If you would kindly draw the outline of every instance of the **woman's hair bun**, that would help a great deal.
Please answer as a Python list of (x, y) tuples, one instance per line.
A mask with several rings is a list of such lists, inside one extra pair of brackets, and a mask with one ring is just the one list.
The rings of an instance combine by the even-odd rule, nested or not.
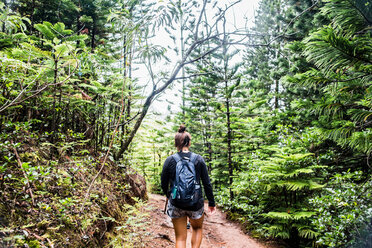
[(184, 125), (180, 125), (180, 127), (178, 131), (180, 133), (182, 133), (186, 131), (186, 126)]

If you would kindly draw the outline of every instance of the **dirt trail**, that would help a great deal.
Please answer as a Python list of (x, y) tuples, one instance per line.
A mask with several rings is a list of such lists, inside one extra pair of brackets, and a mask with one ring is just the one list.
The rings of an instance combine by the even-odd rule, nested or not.
[[(258, 242), (242, 232), (238, 224), (232, 222), (226, 219), (226, 215), (219, 210), (212, 216), (206, 216), (204, 222), (202, 248), (266, 248), (273, 247)], [(153, 194), (149, 195), (150, 213), (149, 219), (151, 223), (147, 228), (151, 235), (146, 243), (145, 247), (157, 248), (164, 247), (174, 247), (175, 243), (174, 230), (170, 218), (163, 213), (165, 201), (165, 197), (158, 195)], [(190, 243), (191, 235), (191, 230), (188, 230), (187, 244), (187, 248), (191, 247)], [(205, 205), (205, 209), (207, 209), (207, 205)]]

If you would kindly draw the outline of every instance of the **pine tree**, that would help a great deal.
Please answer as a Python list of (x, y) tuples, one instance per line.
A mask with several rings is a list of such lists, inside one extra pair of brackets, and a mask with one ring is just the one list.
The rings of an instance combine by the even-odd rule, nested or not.
[(332, 20), (331, 24), (314, 32), (304, 40), (305, 44), (304, 54), (308, 61), (315, 64), (316, 68), (309, 70), (290, 79), (298, 85), (316, 89), (321, 93), (321, 97), (312, 108), (318, 114), (318, 120), (316, 124), (324, 135), (344, 148), (350, 148), (368, 155), (372, 152), (370, 130), (371, 124), (370, 86), (371, 76), (370, 65), (371, 45), (368, 21), (352, 3), (345, 1), (327, 1), (321, 12)]

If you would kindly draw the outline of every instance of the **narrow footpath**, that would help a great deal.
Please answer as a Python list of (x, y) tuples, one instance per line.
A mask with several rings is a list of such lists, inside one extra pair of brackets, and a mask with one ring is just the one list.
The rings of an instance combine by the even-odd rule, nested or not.
[[(274, 246), (263, 244), (243, 233), (238, 224), (232, 222), (226, 219), (226, 215), (224, 213), (217, 209), (216, 213), (212, 216), (205, 216), (203, 235), (202, 248), (274, 248)], [(150, 225), (147, 226), (147, 231), (151, 233), (151, 236), (146, 243), (145, 247), (157, 248), (166, 247), (174, 247), (175, 243), (174, 230), (170, 218), (164, 214), (165, 197), (154, 194), (149, 194), (149, 203), (150, 207), (149, 220)], [(191, 247), (190, 243), (191, 235), (191, 228), (188, 232), (187, 248)]]

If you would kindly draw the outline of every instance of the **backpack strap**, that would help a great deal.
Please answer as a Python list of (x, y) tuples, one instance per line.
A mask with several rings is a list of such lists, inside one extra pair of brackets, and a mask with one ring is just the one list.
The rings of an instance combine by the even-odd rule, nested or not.
[(197, 158), (197, 154), (193, 153), (191, 153), (190, 160), (195, 166), (195, 163)]
[(180, 155), (177, 153), (176, 153), (171, 156), (175, 159), (176, 163), (177, 163), (182, 159)]
[[(176, 188), (179, 182), (179, 176), (180, 168), (177, 167), (182, 165), (179, 165), (179, 163), (182, 159), (180, 155), (177, 153), (176, 153), (172, 155), (173, 158), (176, 162), (176, 176), (174, 181), (174, 185)], [(173, 197), (175, 197), (174, 195)]]
[[(195, 163), (197, 158), (197, 154), (191, 152), (190, 159), (190, 160), (194, 165)], [(182, 159), (180, 155), (177, 153), (176, 153), (171, 156), (175, 159), (176, 163), (177, 163)]]

